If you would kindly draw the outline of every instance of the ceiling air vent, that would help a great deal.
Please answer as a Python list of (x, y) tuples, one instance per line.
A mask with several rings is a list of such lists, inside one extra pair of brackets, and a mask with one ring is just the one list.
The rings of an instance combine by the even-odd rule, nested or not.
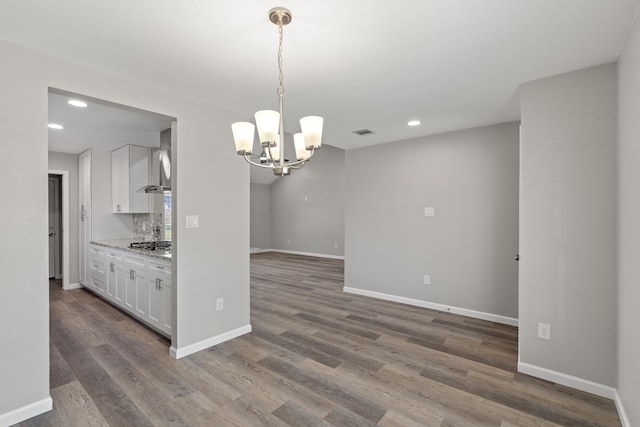
[(363, 129), (359, 130), (353, 131), (353, 133), (358, 135), (360, 136), (364, 136), (372, 134), (374, 134), (375, 133), (368, 129)]

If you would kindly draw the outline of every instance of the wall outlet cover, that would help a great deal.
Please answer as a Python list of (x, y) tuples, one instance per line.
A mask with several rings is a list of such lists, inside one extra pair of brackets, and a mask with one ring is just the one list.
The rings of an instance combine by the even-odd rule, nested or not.
[(548, 340), (550, 340), (550, 330), (551, 326), (549, 324), (539, 323), (538, 324), (538, 338)]

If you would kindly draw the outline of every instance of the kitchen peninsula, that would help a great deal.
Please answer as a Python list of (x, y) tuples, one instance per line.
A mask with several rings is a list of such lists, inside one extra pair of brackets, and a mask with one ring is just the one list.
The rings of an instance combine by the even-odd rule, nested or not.
[(142, 242), (135, 240), (103, 240), (105, 241), (90, 241), (90, 261), (89, 284), (86, 288), (116, 306), (122, 308), (153, 329), (168, 337), (171, 337), (172, 312), (171, 255), (170, 241)]

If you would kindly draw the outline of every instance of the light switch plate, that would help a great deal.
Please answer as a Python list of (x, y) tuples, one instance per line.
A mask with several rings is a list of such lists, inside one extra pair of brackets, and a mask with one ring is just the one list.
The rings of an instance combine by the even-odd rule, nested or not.
[(199, 228), (199, 216), (197, 215), (190, 215), (186, 216), (186, 228)]

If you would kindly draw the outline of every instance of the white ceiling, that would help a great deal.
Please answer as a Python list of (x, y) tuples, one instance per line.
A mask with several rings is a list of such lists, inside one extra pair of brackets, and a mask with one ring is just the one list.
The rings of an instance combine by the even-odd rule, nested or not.
[[(161, 115), (112, 104), (82, 96), (77, 96), (66, 93), (50, 93), (48, 99), (49, 123), (56, 123), (65, 126), (64, 130), (48, 130), (48, 139), (49, 151), (78, 154), (87, 149), (98, 147), (110, 151), (127, 144), (154, 147), (159, 147), (160, 139), (160, 132), (171, 127), (171, 118)], [(73, 107), (67, 103), (71, 99), (77, 99), (87, 101), (88, 107), (84, 108)]]
[[(406, 0), (382, 1), (360, 0), (338, 1), (248, 0), (240, 1), (184, 0), (59, 0), (3, 0), (0, 4), (0, 38), (9, 41), (167, 89), (174, 90), (248, 116), (261, 109), (277, 109), (277, 28), (267, 20), (267, 11), (274, 6), (288, 7), (293, 13), (293, 22), (284, 29), (285, 127), (291, 133), (298, 131), (297, 118), (312, 114), (325, 117), (324, 143), (346, 149), (519, 119), (518, 85), (527, 81), (616, 60), (632, 26), (640, 0)], [(360, 138), (351, 132), (367, 127), (376, 134)], [(405, 124), (411, 119), (420, 119), (423, 125), (411, 129)]]

